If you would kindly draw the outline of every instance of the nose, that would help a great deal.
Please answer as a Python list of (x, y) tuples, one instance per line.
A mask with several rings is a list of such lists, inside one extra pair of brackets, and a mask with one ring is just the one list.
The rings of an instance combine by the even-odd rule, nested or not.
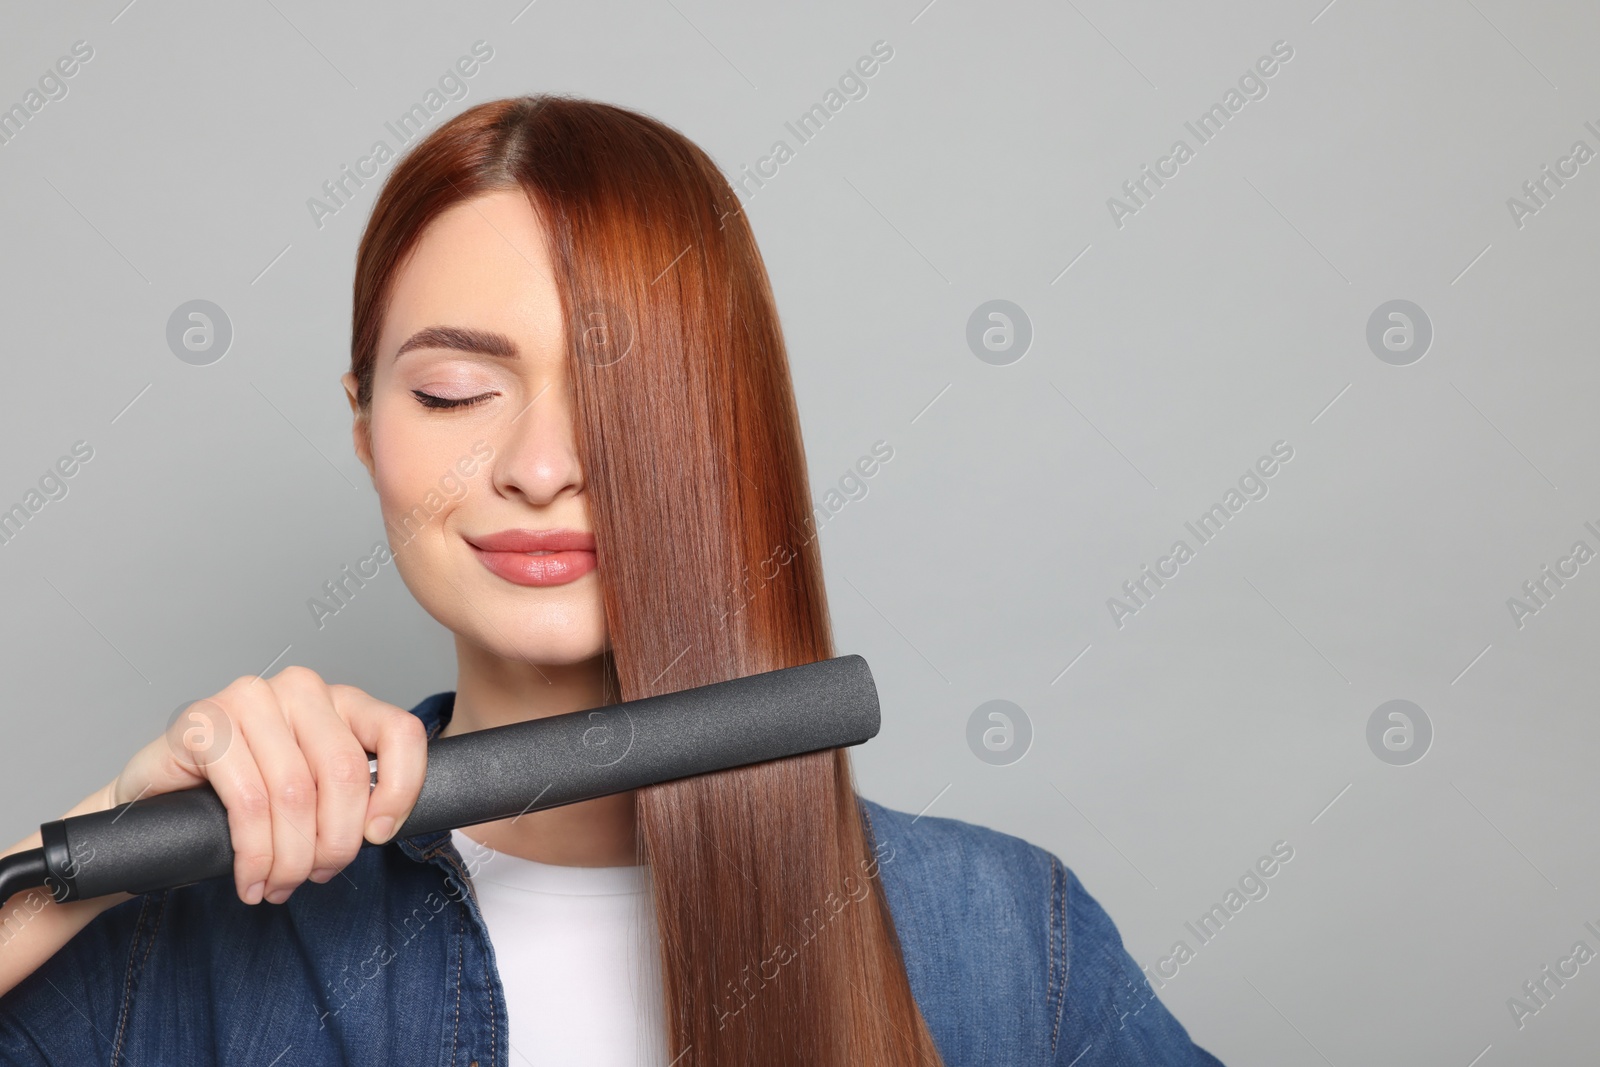
[(521, 411), (509, 415), (505, 423), (496, 426), (495, 455), (491, 463), (493, 485), (500, 495), (538, 507), (547, 506), (565, 494), (576, 494), (583, 489), (582, 471), (576, 448), (572, 398), (563, 379), (550, 378), (534, 392)]

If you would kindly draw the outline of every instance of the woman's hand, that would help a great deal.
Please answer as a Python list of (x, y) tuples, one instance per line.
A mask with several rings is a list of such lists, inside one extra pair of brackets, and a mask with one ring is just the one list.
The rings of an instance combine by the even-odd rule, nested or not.
[[(218, 693), (186, 707), (163, 735), (135, 754), (109, 788), (111, 806), (209, 782), (228, 811), (237, 893), (246, 904), (281, 903), (304, 881), (326, 882), (356, 856), (364, 840), (383, 844), (410, 813), (422, 788), (427, 754), (425, 729), (417, 716), (348, 685), (330, 685), (308, 667), (289, 666), (270, 679), (242, 676)], [(377, 786), (371, 789), (367, 752), (376, 754), (381, 769)]]

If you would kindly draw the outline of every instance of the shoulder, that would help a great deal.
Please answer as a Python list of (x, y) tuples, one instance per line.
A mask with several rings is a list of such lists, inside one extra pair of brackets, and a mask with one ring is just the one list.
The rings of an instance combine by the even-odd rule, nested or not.
[(989, 828), (951, 818), (916, 816), (860, 798), (859, 802), (879, 860), (886, 889), (892, 889), (905, 903), (918, 905), (919, 915), (909, 917), (915, 922), (932, 918), (1019, 930), (1018, 920), (1052, 920), (1048, 912), (1061, 892), (1066, 869), (1054, 855), (1024, 839)]
[(1111, 916), (1055, 854), (1014, 835), (951, 818), (916, 816), (858, 798), (878, 858), (880, 874), (916, 998), (948, 1064), (997, 1062), (1078, 1065), (1145, 1063), (1208, 1067), (1220, 1062), (1191, 1041), (1183, 1026), (1163, 1007), (1143, 972), (1127, 952)]
[(913, 815), (859, 799), (914, 994), (947, 1063), (1049, 1063), (1062, 1021), (1066, 974), (1066, 869), (1054, 855), (1016, 836), (955, 819)]

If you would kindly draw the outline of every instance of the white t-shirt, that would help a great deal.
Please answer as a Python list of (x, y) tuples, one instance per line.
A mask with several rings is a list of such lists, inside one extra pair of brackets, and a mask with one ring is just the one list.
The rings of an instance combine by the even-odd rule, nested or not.
[(646, 866), (574, 867), (545, 864), (495, 851), (454, 829), (453, 842), (463, 858), (487, 926), (508, 1007), (512, 1067), (666, 1067), (657, 936)]

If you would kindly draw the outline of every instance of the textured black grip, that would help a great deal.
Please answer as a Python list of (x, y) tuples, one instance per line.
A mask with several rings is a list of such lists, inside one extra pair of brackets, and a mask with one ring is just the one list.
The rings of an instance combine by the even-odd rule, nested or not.
[(861, 656), (851, 655), (586, 711), (437, 739), (430, 744), (426, 779), (415, 808), (400, 829), (400, 836), (485, 822), (669, 780), (820, 749), (861, 743), (878, 733), (878, 703), (870, 672)]
[(151, 796), (104, 811), (72, 817), (41, 828), (48, 843), (51, 827), (58, 826), (72, 863), (64, 872), (47, 847), (47, 858), (60, 883), (52, 888), (58, 900), (86, 898), (114, 892), (143, 893), (231, 873), (233, 857), (226, 807), (209, 784), (194, 788)]
[[(430, 741), (424, 785), (413, 809), (394, 837), (472, 825), (684, 777), (818, 750), (862, 743), (877, 734), (880, 720), (877, 694), (869, 668), (860, 655), (849, 655), (595, 709), (511, 724)], [(117, 892), (147, 892), (231, 874), (233, 857), (226, 810), (210, 785), (146, 798), (105, 811), (60, 820), (42, 827), (53, 872), (63, 887), (57, 899), (75, 899)], [(68, 855), (71, 870), (59, 869)]]

